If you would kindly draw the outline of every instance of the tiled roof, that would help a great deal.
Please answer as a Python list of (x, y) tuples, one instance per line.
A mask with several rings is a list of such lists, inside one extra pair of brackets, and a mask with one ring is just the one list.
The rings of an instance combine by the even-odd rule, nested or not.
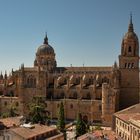
[(140, 113), (130, 113), (128, 114), (118, 114), (117, 117), (126, 122), (128, 122), (132, 119), (136, 121), (140, 120)]
[(136, 120), (140, 121), (140, 113), (136, 113), (134, 117), (131, 118), (136, 121), (138, 121)]
[(114, 115), (118, 118), (119, 118), (124, 121), (128, 123), (130, 120), (131, 119), (132, 121), (132, 119), (136, 121), (139, 121), (140, 119), (140, 103), (135, 105), (134, 105), (120, 111), (115, 113)]
[(140, 113), (140, 103), (135, 105), (134, 105), (122, 110), (115, 113), (115, 114), (113, 115), (118, 116), (118, 114), (129, 114), (136, 113)]
[(5, 126), (9, 128), (16, 126), (19, 126), (20, 125), (20, 121), (21, 117), (9, 117), (11, 118), (6, 118), (0, 119), (0, 123), (1, 121), (4, 125)]
[(34, 128), (30, 128), (20, 127), (11, 129), (11, 131), (12, 131), (22, 137), (26, 139), (34, 137), (45, 133), (49, 133), (48, 132), (56, 130), (56, 128), (46, 126), (46, 125), (35, 124), (34, 126), (36, 126)]
[(116, 134), (114, 134), (116, 133), (110, 130), (97, 130), (92, 133), (88, 133), (83, 135), (78, 138), (78, 140), (89, 140), (90, 137), (92, 139), (95, 140), (93, 139), (98, 140), (102, 140), (104, 138), (111, 140), (117, 140), (114, 138), (117, 138)]

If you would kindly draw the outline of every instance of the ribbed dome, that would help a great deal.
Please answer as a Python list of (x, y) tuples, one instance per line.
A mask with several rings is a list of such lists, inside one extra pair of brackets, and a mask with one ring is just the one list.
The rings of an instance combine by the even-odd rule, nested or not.
[(44, 44), (39, 47), (36, 54), (39, 55), (46, 55), (53, 54), (54, 56), (54, 51), (53, 47), (52, 47), (48, 44), (48, 40), (47, 33), (44, 39)]
[(44, 44), (40, 46), (37, 51), (37, 55), (43, 55), (54, 54), (54, 49), (48, 44)]

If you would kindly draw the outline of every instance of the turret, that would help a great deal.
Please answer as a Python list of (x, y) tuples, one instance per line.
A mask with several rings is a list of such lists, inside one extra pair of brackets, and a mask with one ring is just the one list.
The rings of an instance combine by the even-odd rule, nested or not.
[(119, 89), (120, 87), (120, 75), (121, 77), (120, 72), (118, 66), (116, 61), (115, 61), (113, 66), (112, 73), (112, 87), (115, 89)]
[(23, 88), (24, 88), (25, 82), (24, 84), (25, 78), (24, 65), (25, 64), (21, 64), (21, 68), (19, 69), (20, 73), (19, 77), (20, 79), (20, 87)]

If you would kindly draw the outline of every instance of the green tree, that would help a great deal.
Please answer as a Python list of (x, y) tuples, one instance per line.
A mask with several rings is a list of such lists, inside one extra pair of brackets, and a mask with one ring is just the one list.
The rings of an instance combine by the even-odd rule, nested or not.
[(57, 127), (61, 132), (65, 132), (65, 121), (64, 110), (64, 106), (62, 102), (60, 104), (59, 113), (58, 111), (58, 116)]
[(5, 113), (1, 113), (1, 118), (5, 118), (9, 117), (9, 113), (7, 112), (3, 112)]
[(82, 119), (82, 116), (79, 112), (78, 115), (76, 123), (76, 138), (86, 133), (87, 132), (87, 128), (85, 123)]
[(32, 101), (29, 106), (29, 113), (27, 119), (33, 123), (40, 123), (45, 124), (47, 121), (47, 115), (45, 109), (45, 103), (43, 99), (44, 98), (38, 97), (34, 97)]

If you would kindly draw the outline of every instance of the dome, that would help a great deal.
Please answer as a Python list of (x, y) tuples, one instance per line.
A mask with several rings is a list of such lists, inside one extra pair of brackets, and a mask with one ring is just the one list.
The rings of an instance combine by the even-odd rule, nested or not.
[(54, 54), (54, 49), (48, 44), (44, 44), (40, 46), (37, 50), (37, 55), (43, 55)]
[(44, 39), (44, 44), (39, 47), (36, 54), (39, 55), (46, 55), (53, 54), (54, 56), (54, 51), (53, 47), (48, 44), (48, 40), (47, 33)]
[(136, 34), (134, 33), (136, 32), (127, 32), (124, 37), (123, 40), (134, 39), (132, 40), (138, 41), (138, 38)]

